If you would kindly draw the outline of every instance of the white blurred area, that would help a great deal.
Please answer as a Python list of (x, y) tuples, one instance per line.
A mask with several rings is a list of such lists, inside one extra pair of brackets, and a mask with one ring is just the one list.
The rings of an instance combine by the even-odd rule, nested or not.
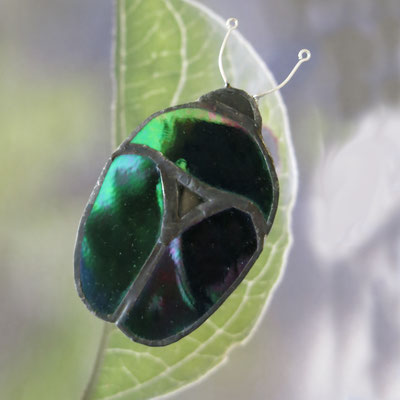
[(333, 259), (337, 261), (356, 255), (369, 240), (371, 247), (377, 234), (389, 221), (400, 217), (400, 176), (400, 109), (380, 107), (362, 116), (351, 129), (352, 135), (345, 143), (338, 144), (322, 155), (312, 180), (311, 195), (308, 210), (311, 228), (310, 236), (313, 241), (317, 255), (321, 258), (324, 265)]
[[(328, 315), (318, 318), (319, 328), (314, 334), (317, 345), (310, 355), (315, 370), (311, 367), (306, 378), (311, 382), (320, 375), (322, 388), (329, 387), (324, 370), (329, 372), (332, 389), (329, 399), (400, 399), (400, 230), (400, 108), (379, 107), (362, 116), (352, 127), (352, 136), (341, 145), (337, 145), (322, 156), (315, 170), (309, 195), (306, 217), (310, 223), (309, 241), (313, 244), (316, 262), (332, 285)], [(314, 391), (307, 398), (314, 398)]]

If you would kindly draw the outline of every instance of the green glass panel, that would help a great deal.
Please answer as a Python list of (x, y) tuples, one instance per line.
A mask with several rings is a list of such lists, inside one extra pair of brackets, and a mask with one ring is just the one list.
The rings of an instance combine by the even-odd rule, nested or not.
[(257, 248), (257, 240), (252, 221), (249, 215), (235, 209), (228, 209), (204, 220), (188, 229), (180, 236), (172, 240), (164, 252), (153, 273), (149, 278), (144, 289), (140, 294), (134, 306), (123, 315), (119, 322), (119, 326), (128, 334), (147, 340), (163, 340), (186, 330), (203, 318), (210, 310), (235, 284)]
[(157, 242), (160, 233), (163, 211), (163, 204), (160, 175), (156, 166), (153, 161), (145, 157), (130, 154), (117, 156), (109, 167), (99, 192), (84, 226), (84, 234), (81, 247), (81, 257), (80, 274), (82, 290), (92, 309), (101, 314), (109, 314), (115, 311)]
[(258, 205), (266, 218), (270, 215), (273, 198), (273, 192), (272, 177), (263, 153), (253, 138), (248, 135), (239, 124), (227, 118), (204, 109), (196, 108), (184, 108), (161, 114), (153, 119), (141, 129), (130, 143), (146, 145), (162, 153), (166, 157), (189, 173), (206, 183), (221, 189), (245, 196)]

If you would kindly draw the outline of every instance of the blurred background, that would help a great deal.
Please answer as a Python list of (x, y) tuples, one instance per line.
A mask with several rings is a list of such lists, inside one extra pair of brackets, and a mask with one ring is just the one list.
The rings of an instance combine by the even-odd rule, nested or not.
[[(240, 30), (262, 56), (278, 81), (286, 77), (300, 48), (308, 47), (314, 56), (282, 92), (289, 114), (300, 174), (299, 196), (294, 215), (294, 244), (285, 275), (258, 330), (249, 343), (233, 352), (227, 365), (189, 391), (176, 394), (172, 399), (369, 400), (400, 400), (400, 3), (396, 0), (341, 0), (337, 1), (301, 0), (265, 1), (201, 0), (224, 18), (235, 16), (240, 20)], [(36, 399), (78, 399), (88, 379), (100, 336), (101, 322), (89, 316), (74, 290), (72, 258), (77, 223), (97, 176), (111, 150), (110, 126), (112, 1), (106, 0), (35, 0), (0, 0), (0, 146), (1, 150), (0, 237), (0, 398), (5, 400)]]

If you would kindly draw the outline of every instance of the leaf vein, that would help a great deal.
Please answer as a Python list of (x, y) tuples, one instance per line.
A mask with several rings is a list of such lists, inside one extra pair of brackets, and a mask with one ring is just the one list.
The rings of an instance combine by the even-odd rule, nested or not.
[(178, 26), (181, 38), (180, 54), (181, 56), (181, 71), (180, 76), (177, 87), (171, 99), (170, 106), (176, 105), (183, 90), (184, 86), (186, 82), (188, 65), (187, 56), (187, 34), (185, 26), (181, 16), (175, 9), (170, 1), (171, 0), (164, 0), (166, 6), (174, 18)]

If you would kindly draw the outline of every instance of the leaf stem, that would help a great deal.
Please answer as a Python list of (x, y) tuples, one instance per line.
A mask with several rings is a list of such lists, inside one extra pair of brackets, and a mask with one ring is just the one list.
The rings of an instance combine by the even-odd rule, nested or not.
[(82, 396), (81, 400), (90, 400), (93, 390), (99, 374), (100, 366), (102, 362), (104, 353), (108, 340), (109, 335), (112, 329), (112, 324), (105, 322), (104, 325), (103, 330), (98, 349), (94, 365), (91, 374), (90, 378)]

